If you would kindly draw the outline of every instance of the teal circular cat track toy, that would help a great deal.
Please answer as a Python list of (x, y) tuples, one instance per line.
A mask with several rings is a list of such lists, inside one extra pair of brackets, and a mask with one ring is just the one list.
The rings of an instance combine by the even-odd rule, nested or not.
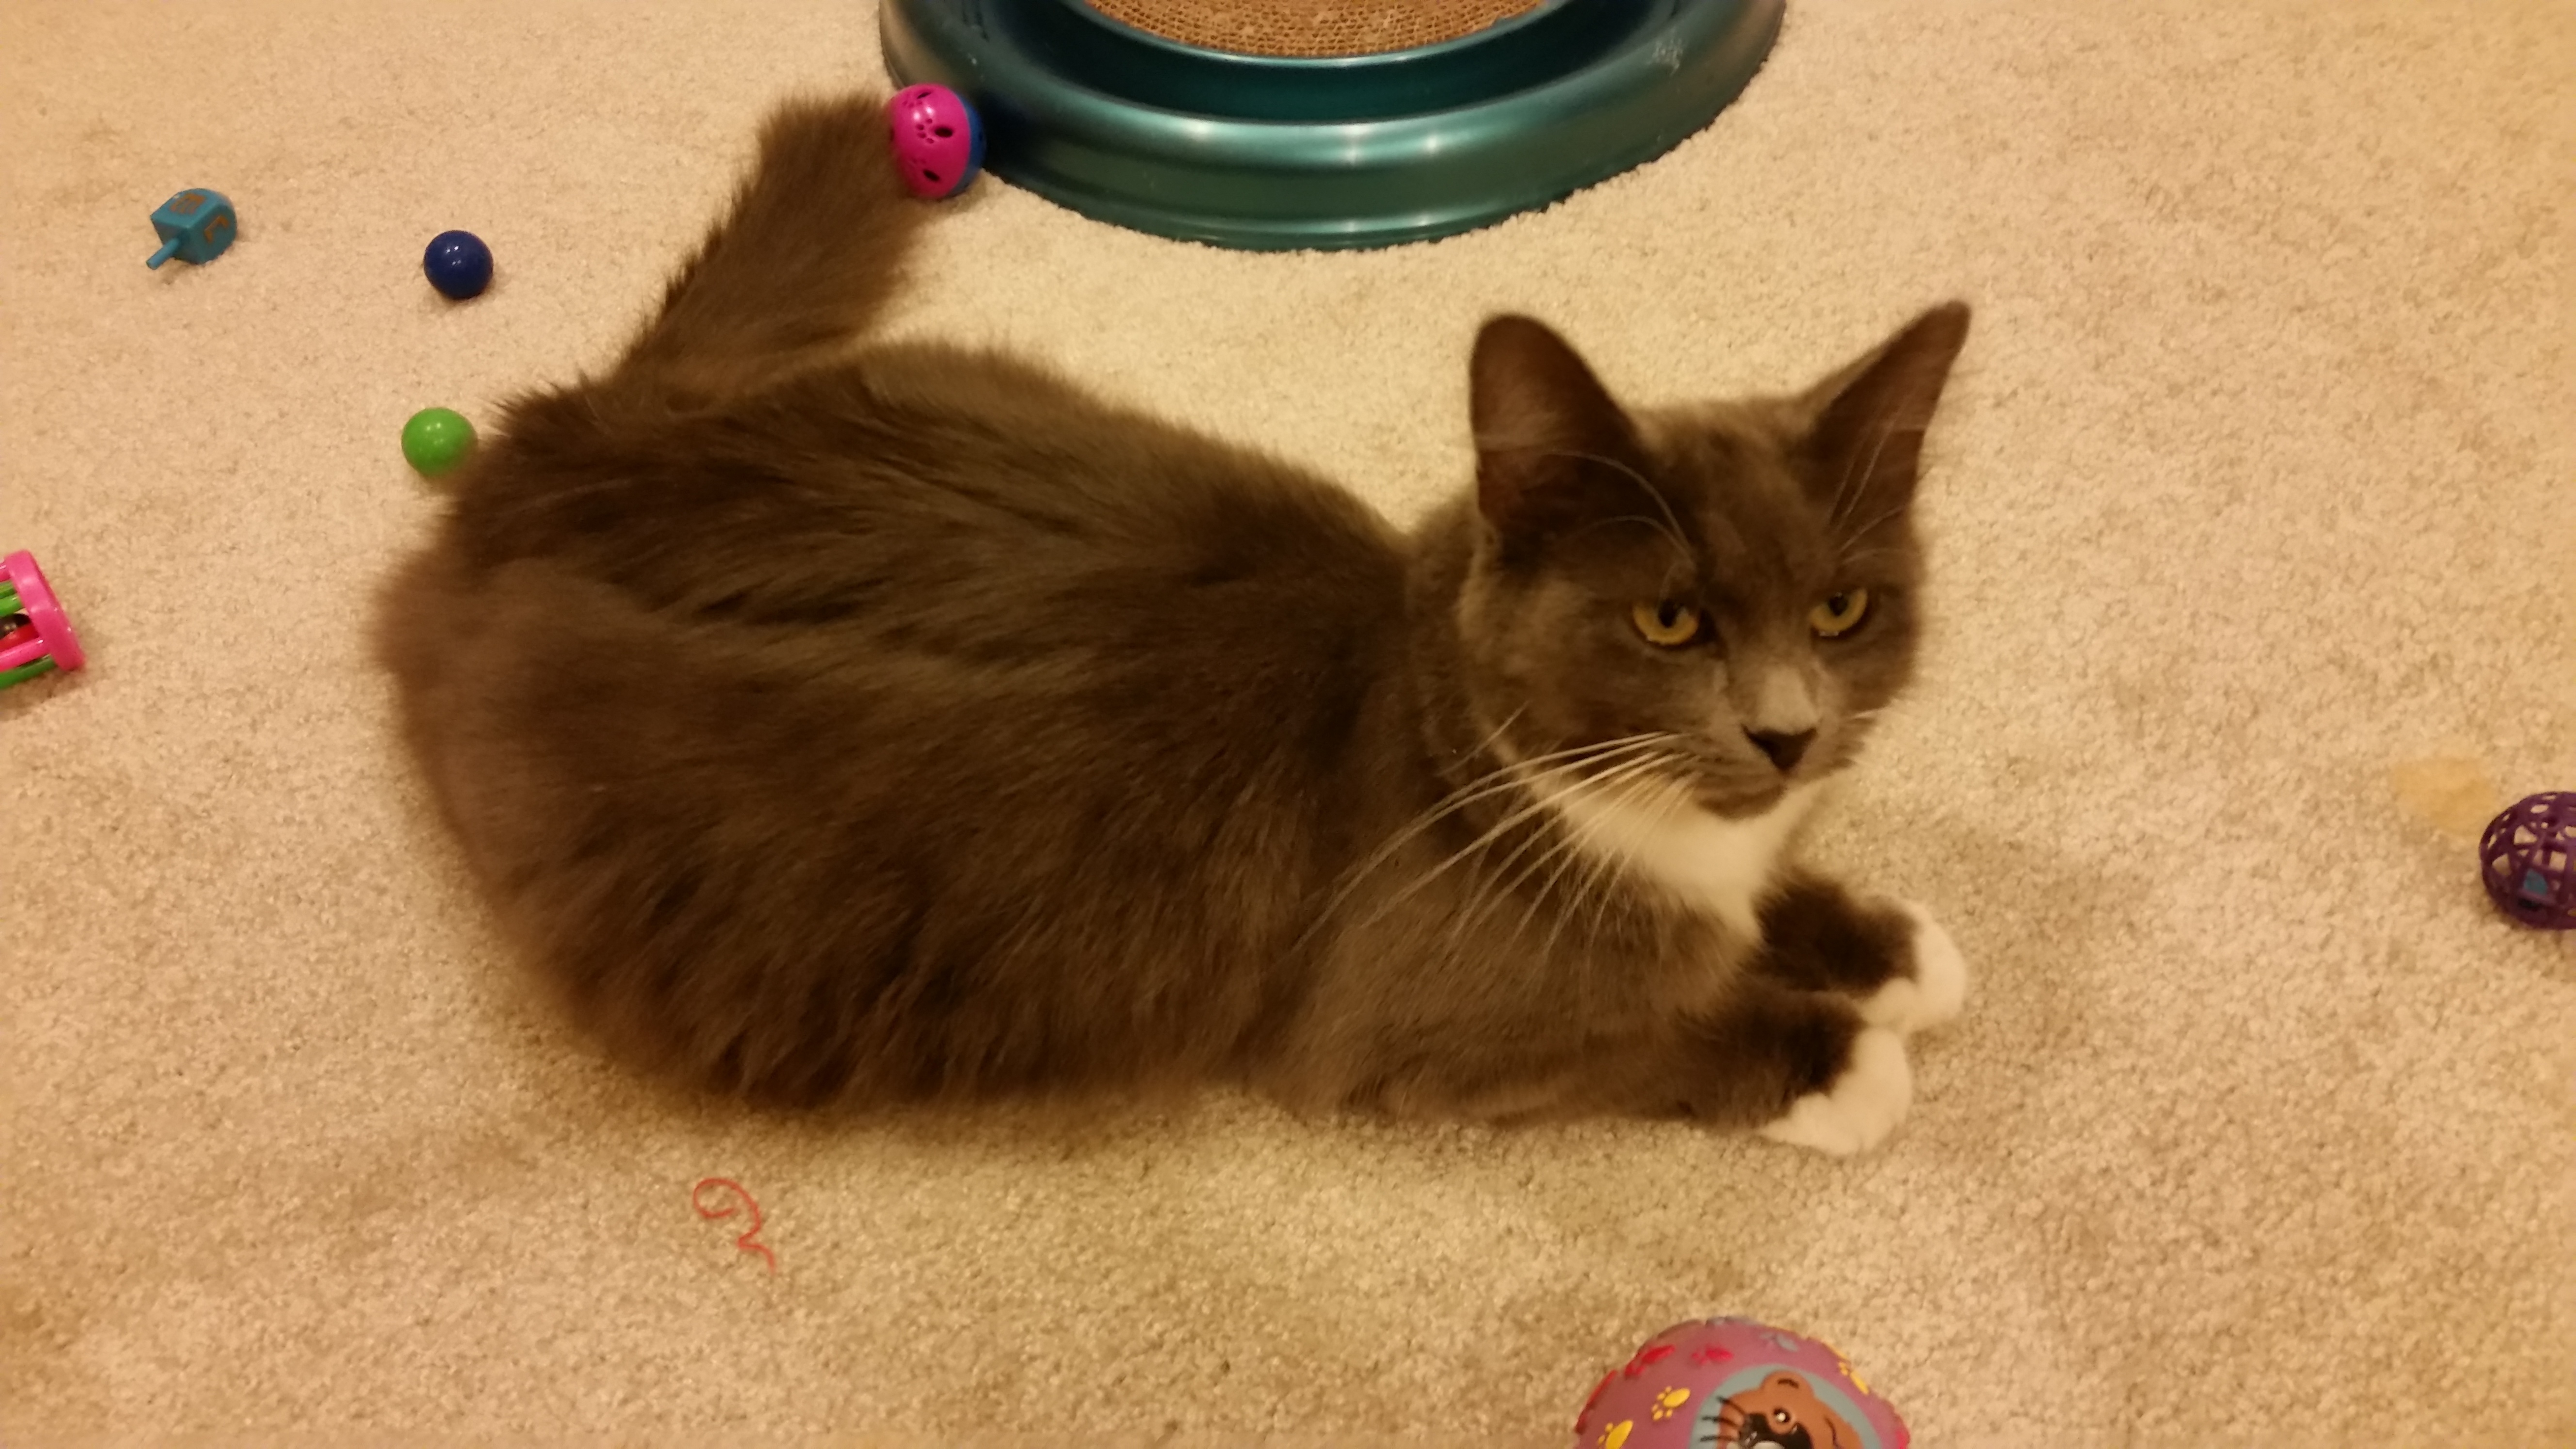
[(1464, 13), (1479, 27), (1422, 45), (1331, 55), (1258, 54), (1175, 38), (1162, 16), (1295, 10), (1264, 0), (1191, 8), (1142, 0), (883, 0), (881, 30), (887, 67), (901, 85), (945, 84), (973, 105), (986, 126), (986, 166), (994, 175), (1093, 218), (1150, 233), (1252, 250), (1375, 247), (1454, 234), (1548, 203), (1661, 155), (1714, 118), (1749, 82), (1776, 38), (1785, 0), (1505, 0), (1418, 8), (1421, 15)]

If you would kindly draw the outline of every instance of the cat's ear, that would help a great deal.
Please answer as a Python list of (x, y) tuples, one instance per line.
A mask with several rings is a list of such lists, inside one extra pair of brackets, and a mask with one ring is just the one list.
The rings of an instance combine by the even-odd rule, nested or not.
[(1490, 319), (1478, 333), (1472, 360), (1471, 415), (1478, 455), (1478, 503), (1483, 515), (1507, 541), (1535, 541), (1579, 522), (1599, 510), (1606, 474), (1634, 473), (1639, 460), (1634, 426), (1575, 350), (1547, 326), (1527, 317), (1506, 315)]
[(1865, 521), (1890, 517), (1910, 507), (1915, 490), (1923, 443), (1947, 379), (1968, 332), (1971, 309), (1955, 300), (1923, 313), (1876, 350), (1810, 390), (1805, 399), (1813, 421), (1804, 449), (1809, 464), (1808, 487), (1840, 517)]

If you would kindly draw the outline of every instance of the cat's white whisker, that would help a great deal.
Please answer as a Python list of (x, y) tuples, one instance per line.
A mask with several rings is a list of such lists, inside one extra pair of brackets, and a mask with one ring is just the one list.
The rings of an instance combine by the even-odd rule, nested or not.
[(1558, 843), (1549, 853), (1557, 861), (1544, 880), (1539, 882), (1525, 903), (1523, 915), (1513, 928), (1509, 940), (1516, 945), (1534, 921), (1540, 905), (1550, 902), (1570, 870), (1576, 871), (1576, 882), (1572, 898), (1554, 906), (1555, 922), (1533, 958), (1542, 964), (1549, 960), (1556, 940), (1582, 900), (1582, 879), (1595, 857), (1572, 832), (1562, 832)]
[[(1450, 813), (1522, 786), (1521, 771), (1530, 766), (1579, 756), (1591, 751), (1625, 749), (1654, 737), (1640, 736), (1607, 744), (1570, 747), (1525, 758), (1502, 754), (1496, 767), (1478, 775), (1458, 786), (1388, 839), (1375, 853), (1350, 872), (1350, 881), (1355, 883), (1416, 835)], [(1476, 754), (1490, 748), (1501, 736), (1500, 728), (1479, 746)]]
[[(1892, 414), (1879, 428), (1868, 462), (1856, 474), (1846, 467), (1845, 484), (1856, 477), (1862, 486), (1851, 497), (1855, 505), (1867, 493), (1867, 479), (1874, 473), (1885, 446), (1891, 437), (1907, 434), (1920, 434), (1927, 430), (1927, 424), (1898, 426), (1896, 416)], [(1837, 505), (1829, 515), (1828, 526), (1840, 518), (1845, 506), (1841, 502), (1844, 486), (1837, 485)]]
[(1523, 705), (1509, 715), (1478, 743), (1460, 755), (1461, 759), (1472, 759), (1482, 755), (1504, 736), (1510, 727), (1527, 713), (1527, 706)]
[(1659, 488), (1650, 479), (1633, 467), (1614, 459), (1588, 452), (1564, 450), (1552, 450), (1541, 456), (1592, 462), (1612, 469), (1636, 482), (1656, 504), (1663, 514), (1669, 529), (1667, 536), (1686, 559), (1695, 557), (1687, 542), (1687, 537), (1677, 514)]
[[(1558, 762), (1582, 757), (1588, 762), (1621, 758), (1676, 738), (1667, 731), (1600, 744), (1571, 747), (1524, 759), (1508, 759), (1495, 770), (1476, 778), (1408, 824), (1355, 869), (1297, 940), (1299, 947), (1349, 899), (1366, 878), (1407, 844), (1446, 817), (1468, 807), (1527, 786), (1527, 775), (1534, 769), (1543, 775)], [(1532, 807), (1523, 806), (1389, 900), (1361, 924), (1372, 923), (1461, 858), (1490, 844), (1500, 833), (1532, 813)]]
[(1849, 537), (1840, 560), (1847, 563), (1856, 555), (1849, 552), (1849, 544), (1857, 542), (1879, 527), (1906, 512), (1910, 504), (1901, 503), (1871, 518), (1867, 523), (1849, 531)]
[[(1515, 891), (1550, 860), (1577, 845), (1574, 835), (1561, 829), (1555, 832), (1550, 848), (1505, 882), (1500, 878), (1540, 840), (1549, 838), (1546, 832), (1536, 832), (1488, 875), (1453, 921), (1451, 937), (1461, 936), (1469, 925)], [(1568, 795), (1596, 789), (1610, 789), (1670, 762), (1667, 755), (1651, 754), (1595, 776), (1577, 778), (1563, 787)], [(1526, 912), (1522, 924), (1514, 929), (1514, 941), (1529, 920)], [(1542, 799), (1532, 802), (1541, 810), (1552, 802)], [(1534, 812), (1523, 811), (1520, 819)]]
[(1614, 750), (1625, 751), (1638, 746), (1667, 744), (1680, 739), (1680, 735), (1666, 731), (1655, 731), (1592, 743), (1565, 747), (1535, 755), (1509, 759), (1506, 767), (1535, 767), (1563, 761), (1584, 761), (1587, 757), (1599, 758)]
[(1293, 945), (1299, 947), (1322, 927), (1375, 870), (1400, 851), (1402, 847), (1450, 815), (1484, 801), (1524, 787), (1515, 763), (1509, 762), (1483, 774), (1421, 813), (1348, 873), (1344, 881)]
[[(1464, 847), (1454, 852), (1380, 905), (1379, 909), (1361, 922), (1362, 926), (1373, 923), (1459, 863), (1486, 848), (1516, 825), (1547, 808), (1547, 800), (1533, 796), (1529, 801), (1507, 815)], [(1603, 759), (1615, 754), (1625, 755), (1637, 750), (1654, 748), (1655, 741), (1643, 741), (1603, 752)], [(1551, 770), (1538, 772), (1545, 774), (1556, 772)]]
[[(1584, 869), (1578, 877), (1578, 900), (1568, 906), (1539, 951), (1542, 961), (1553, 951), (1556, 938), (1583, 893), (1591, 895), (1592, 913), (1586, 927), (1587, 939), (1597, 941), (1607, 922), (1608, 910), (1614, 901), (1624, 904), (1631, 898), (1614, 891), (1620, 866), (1609, 852), (1599, 849), (1605, 831), (1598, 821), (1569, 821), (1577, 830), (1571, 838), (1582, 846), (1573, 853), (1584, 860)], [(1614, 803), (1649, 807), (1648, 818), (1660, 824), (1691, 805), (1689, 788), (1680, 781), (1668, 778), (1646, 777), (1628, 782), (1614, 797)], [(1588, 997), (1594, 978), (1589, 972), (1576, 975)]]
[[(1577, 908), (1588, 904), (1591, 909), (1585, 929), (1586, 939), (1597, 940), (1604, 926), (1610, 901), (1613, 865), (1609, 857), (1593, 847), (1595, 826), (1590, 822), (1571, 822), (1576, 828), (1567, 835), (1568, 860), (1578, 864), (1572, 898), (1559, 909), (1556, 922), (1541, 946), (1537, 957), (1543, 962), (1551, 956), (1559, 935), (1574, 917)], [(1623, 802), (1634, 800), (1638, 796), (1665, 793), (1678, 797), (1687, 794), (1679, 782), (1649, 775), (1622, 782), (1614, 797)], [(1542, 889), (1542, 895), (1554, 889), (1565, 868), (1561, 866)], [(1591, 978), (1588, 972), (1578, 977), (1588, 984)]]
[(1672, 535), (1668, 526), (1659, 520), (1640, 514), (1626, 514), (1600, 520), (1573, 531), (1570, 537), (1598, 528), (1625, 523), (1641, 524), (1661, 535), (1672, 545), (1678, 557), (1671, 567), (1673, 571), (1686, 570), (1694, 566), (1694, 561), (1688, 550)]
[[(1650, 754), (1594, 776), (1576, 778), (1565, 785), (1568, 792), (1596, 789), (1610, 789), (1667, 761), (1663, 755)], [(1538, 841), (1545, 836), (1540, 832), (1533, 832), (1530, 840), (1496, 866), (1489, 881), (1498, 879)], [(1539, 868), (1562, 844), (1557, 845), (1501, 887), (1501, 894), (1509, 894)], [(1474, 911), (1472, 906), (1464, 915), (1472, 918)]]
[[(1481, 874), (1465, 906), (1453, 915), (1449, 936), (1454, 940), (1480, 915), (1486, 899), (1504, 871), (1508, 870), (1538, 842), (1547, 838), (1543, 831), (1532, 831), (1529, 838), (1490, 871)], [(1500, 822), (1468, 846), (1449, 857), (1402, 893), (1409, 894), (1433, 877), (1485, 848), (1514, 826), (1539, 812), (1526, 806)], [(1630, 761), (1591, 779), (1622, 774), (1652, 763), (1651, 756)], [(1588, 781), (1579, 776), (1569, 789), (1581, 789)], [(1530, 805), (1544, 809), (1543, 803), (1534, 795)]]

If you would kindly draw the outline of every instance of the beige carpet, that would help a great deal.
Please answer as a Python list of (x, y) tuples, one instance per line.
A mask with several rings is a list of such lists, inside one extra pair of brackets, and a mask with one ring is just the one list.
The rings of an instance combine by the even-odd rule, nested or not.
[[(1884, 1152), (1848, 1164), (1669, 1126), (1514, 1133), (1302, 1126), (1241, 1100), (1083, 1131), (1012, 1116), (823, 1129), (662, 1098), (605, 1069), (519, 995), (393, 747), (360, 632), (369, 587), (433, 511), (395, 447), (406, 414), (434, 402), (486, 416), (508, 390), (603, 360), (708, 216), (773, 97), (877, 75), (869, 3), (11, 3), (0, 20), (0, 547), (36, 549), (89, 636), (94, 669), (0, 696), (0, 1443), (239, 1442), (1413, 1443), (1556, 1446), (1599, 1370), (1674, 1319), (1742, 1312), (1829, 1338), (1909, 1415), (1924, 1446), (2576, 1444), (2576, 943), (2510, 929), (2479, 895), (2459, 828), (2515, 794), (2576, 784), (2575, 527), (2576, 11), (2551, 3), (1857, 3), (1805, 0), (1743, 104), (1660, 164), (1485, 234), (1369, 256), (1233, 255), (1107, 230), (993, 184), (951, 208), (904, 326), (1007, 340), (1201, 424), (1314, 461), (1403, 511), (1464, 478), (1463, 349), (1489, 309), (1556, 318), (1634, 395), (1671, 398), (1800, 380), (1947, 294), (1981, 307), (1927, 497), (1941, 616), (1927, 671), (1815, 849), (1943, 911), (1981, 972), (1968, 1019), (1920, 1053), (1918, 1113)], [(146, 272), (151, 207), (191, 183), (230, 191), (244, 239), (213, 266)], [(457, 225), (491, 240), (501, 280), (472, 306), (443, 305), (417, 271), (424, 239)], [(690, 1210), (691, 1184), (720, 1173), (759, 1198), (777, 1273)]]

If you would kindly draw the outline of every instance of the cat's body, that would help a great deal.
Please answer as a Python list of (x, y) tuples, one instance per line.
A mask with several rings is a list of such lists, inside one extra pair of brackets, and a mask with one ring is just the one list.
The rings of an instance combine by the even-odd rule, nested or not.
[[(796, 106), (771, 125), (758, 174), (635, 348), (609, 377), (524, 399), (465, 475), (443, 534), (388, 589), (380, 632), (413, 747), (477, 877), (529, 954), (616, 1050), (687, 1079), (772, 1102), (909, 1101), (1238, 1081), (1300, 1105), (1493, 1118), (1568, 1112), (1691, 1113), (1845, 1151), (1876, 1139), (1905, 1107), (1904, 1031), (1955, 1011), (1960, 972), (1936, 927), (1778, 869), (1795, 822), (1909, 667), (1916, 557), (1903, 515), (1921, 429), (1964, 327), (1963, 309), (1932, 314), (1892, 350), (1814, 395), (1630, 421), (1544, 328), (1497, 322), (1478, 343), (1481, 487), (1402, 535), (1337, 485), (1122, 409), (1011, 359), (923, 344), (840, 352), (884, 298), (919, 210), (896, 200), (872, 103)], [(1806, 574), (1882, 600), (1823, 667), (1767, 601), (1816, 592)], [(1841, 450), (1816, 452), (1844, 398), (1887, 387)]]

